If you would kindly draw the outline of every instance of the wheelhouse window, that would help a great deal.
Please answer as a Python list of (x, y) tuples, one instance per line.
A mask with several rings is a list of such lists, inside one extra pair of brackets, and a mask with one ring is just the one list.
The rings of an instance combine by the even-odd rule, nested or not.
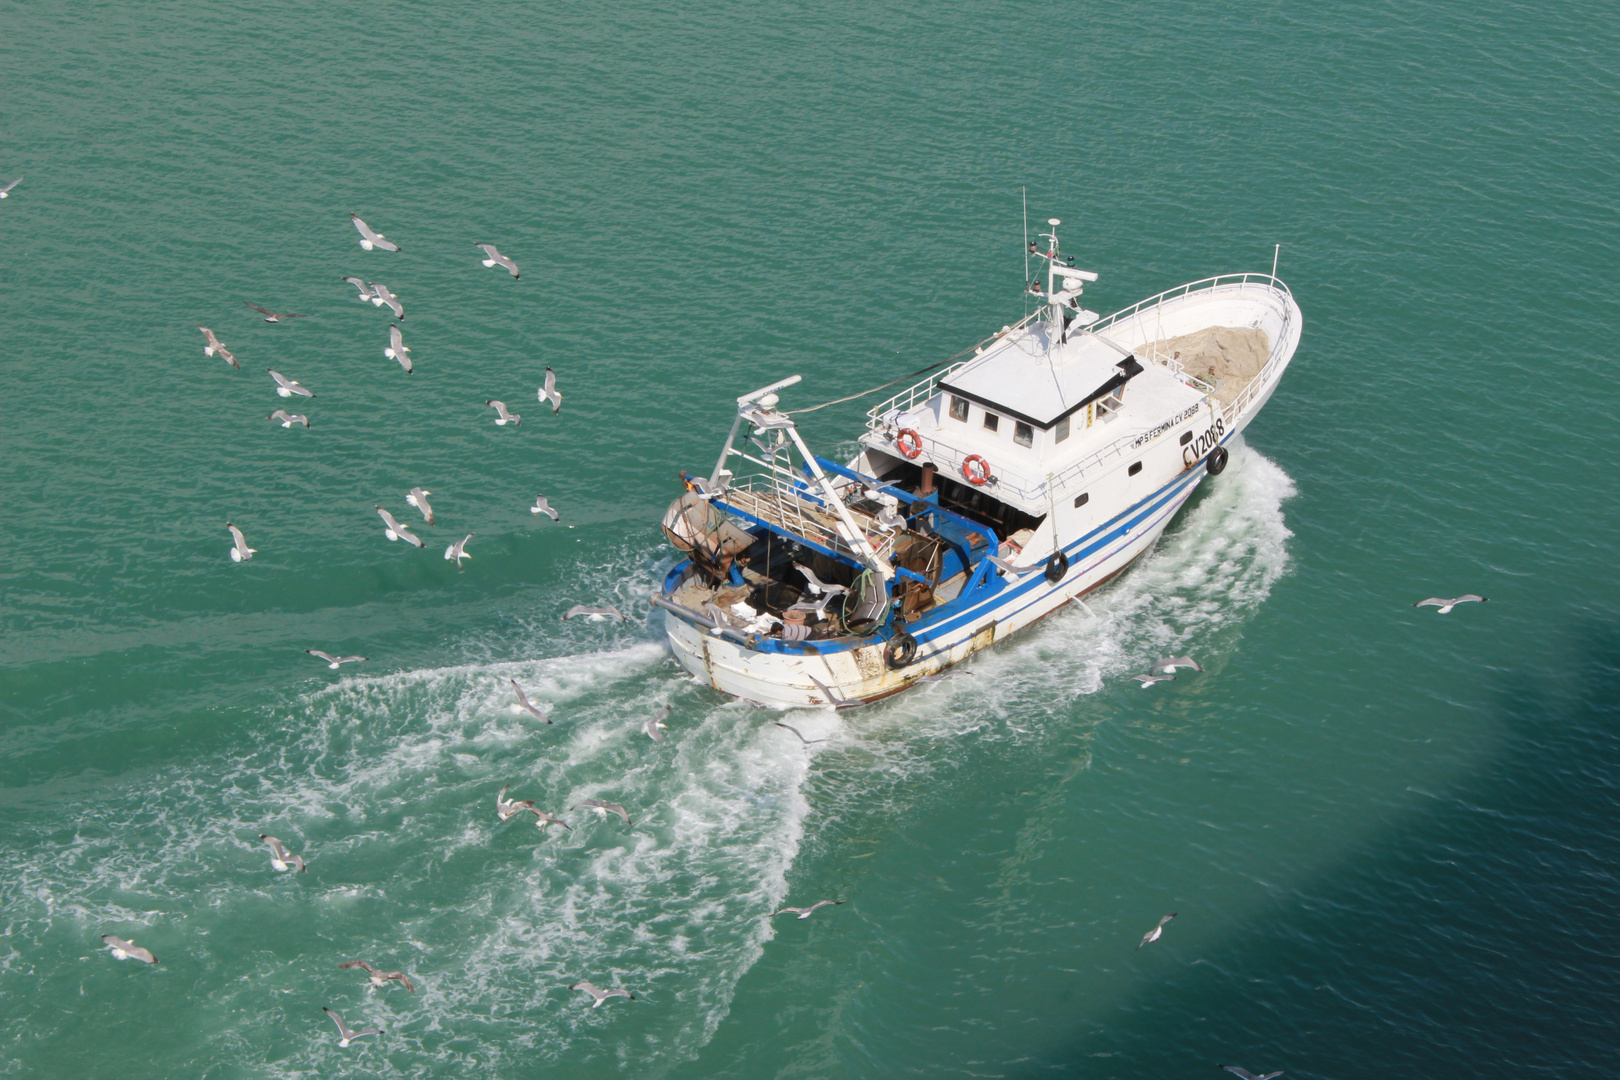
[(1120, 387), (1095, 402), (1095, 415), (1098, 420), (1103, 420), (1116, 412), (1122, 407), (1123, 387)]
[(1031, 425), (1023, 422), (1015, 422), (1014, 437), (1015, 444), (1025, 447), (1031, 447), (1033, 442), (1033, 430)]
[(964, 422), (968, 420), (969, 404), (967, 399), (953, 395), (950, 398), (949, 412), (952, 419)]
[(1070, 434), (1070, 418), (1066, 416), (1058, 422), (1053, 428), (1054, 436), (1054, 443), (1060, 443), (1068, 438)]
[(999, 415), (986, 411), (984, 415), (983, 425), (984, 429), (994, 432), (998, 430), (999, 424)]

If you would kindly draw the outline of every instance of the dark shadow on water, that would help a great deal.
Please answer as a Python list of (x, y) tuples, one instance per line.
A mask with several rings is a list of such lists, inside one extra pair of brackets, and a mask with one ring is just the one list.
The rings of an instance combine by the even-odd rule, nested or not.
[(1433, 793), (1434, 808), (1371, 843), (1330, 876), (1307, 883), (1226, 947), (1190, 957), (1150, 999), (1122, 1003), (1121, 1015), (1065, 1045), (993, 1073), (1018, 1080), (1055, 1077), (1214, 1078), (1225, 1061), (1258, 1070), (1285, 1069), (1289, 1077), (1612, 1076), (1620, 1059), (1620, 1028), (1613, 1016), (1620, 990), (1620, 620), (1585, 622), (1550, 672), (1506, 676), (1496, 697), (1508, 734), (1503, 752), (1482, 772), (1450, 791)]

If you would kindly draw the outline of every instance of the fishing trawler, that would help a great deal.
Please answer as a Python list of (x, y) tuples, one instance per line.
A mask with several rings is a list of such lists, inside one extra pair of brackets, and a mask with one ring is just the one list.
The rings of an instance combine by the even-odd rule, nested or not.
[(1081, 306), (1084, 287), (1098, 278), (1061, 253), (1055, 218), (1029, 252), (1045, 272), (1027, 287), (1039, 302), (1033, 313), (984, 340), (965, 357), (870, 410), (855, 458), (842, 464), (811, 452), (779, 394), (802, 381), (798, 374), (739, 397), (731, 430), (708, 477), (682, 475), (688, 489), (665, 513), (663, 531), (686, 557), (667, 573), (658, 596), (673, 654), (689, 672), (722, 692), (770, 706), (857, 705), (898, 693), (1105, 584), (1148, 549), (1201, 482), (1224, 471), (1231, 443), (1271, 397), (1299, 342), (1303, 317), (1289, 289), (1271, 273), (1225, 274), (1180, 286), (1103, 318)]

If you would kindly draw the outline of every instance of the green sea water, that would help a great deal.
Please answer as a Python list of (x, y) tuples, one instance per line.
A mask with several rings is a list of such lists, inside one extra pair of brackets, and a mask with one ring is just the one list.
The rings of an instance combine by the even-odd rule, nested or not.
[[(0, 1075), (24, 1077), (1215, 1077), (1224, 1062), (1301, 1077), (1609, 1076), (1617, 1050), (1620, 670), (1614, 336), (1620, 31), (1613, 4), (1414, 4), (402, 5), (0, 5), (0, 184), (22, 175), (0, 215)], [(862, 711), (779, 714), (724, 699), (681, 675), (647, 599), (674, 556), (656, 527), (681, 468), (708, 469), (737, 394), (797, 372), (789, 407), (846, 395), (950, 355), (1023, 314), (1023, 190), (1032, 220), (1061, 217), (1066, 248), (1101, 276), (1086, 301), (1104, 312), (1210, 273), (1278, 268), (1303, 307), (1306, 335), (1276, 397), (1150, 555), (1090, 600), (973, 659), (963, 674)], [(625, 804), (636, 826), (567, 813), (572, 833), (494, 820), (502, 784), (554, 812), (593, 796)], [(385, 283), (402, 299), (414, 375), (385, 358), (387, 313), (357, 302), (345, 274)], [(434, 492), (423, 551), (386, 541), (374, 505), (412, 521), (411, 487)], [(810, 442), (847, 454), (867, 401), (806, 415)], [(270, 367), (313, 388), (309, 431), (277, 427)], [(1143, 692), (1127, 677), (1172, 649), (1207, 668)], [(339, 962), (408, 970), (418, 992), (372, 990)], [(387, 1033), (340, 1048), (322, 1006)], [(511, 678), (553, 708), (551, 727), (512, 712)], [(618, 604), (628, 624), (561, 620), (573, 602)], [(274, 873), (259, 833), (307, 857), (307, 874)], [(114, 962), (101, 934), (135, 938), (162, 963)], [(1410, 603), (1470, 591), (1491, 597), (1443, 617)], [(404, 248), (362, 252), (351, 210)], [(203, 356), (198, 323), (214, 328), (243, 369)], [(519, 261), (521, 279), (478, 265), (484, 241)], [(577, 979), (636, 993), (591, 1010)], [(547, 365), (566, 399), (558, 416), (534, 399)], [(845, 901), (802, 922), (768, 912), (821, 899)], [(667, 704), (668, 740), (647, 741), (640, 721)], [(369, 657), (331, 673), (306, 648)], [(242, 301), (310, 317), (267, 326)], [(523, 423), (496, 428), (486, 399), (507, 400)], [(232, 564), (227, 519), (258, 552)], [(1162, 941), (1137, 952), (1141, 934), (1175, 911)], [(464, 570), (439, 554), (471, 531)], [(561, 523), (526, 512), (544, 492)]]

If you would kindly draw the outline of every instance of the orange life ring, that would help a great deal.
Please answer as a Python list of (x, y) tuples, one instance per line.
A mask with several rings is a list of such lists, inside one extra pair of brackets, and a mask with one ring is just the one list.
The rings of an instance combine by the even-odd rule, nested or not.
[(991, 477), (991, 469), (986, 459), (979, 455), (975, 454), (967, 457), (963, 462), (961, 468), (962, 475), (972, 484), (976, 486), (983, 486)]
[(895, 447), (906, 459), (916, 459), (921, 453), (923, 448), (920, 434), (913, 429), (905, 428), (899, 431), (895, 438)]

